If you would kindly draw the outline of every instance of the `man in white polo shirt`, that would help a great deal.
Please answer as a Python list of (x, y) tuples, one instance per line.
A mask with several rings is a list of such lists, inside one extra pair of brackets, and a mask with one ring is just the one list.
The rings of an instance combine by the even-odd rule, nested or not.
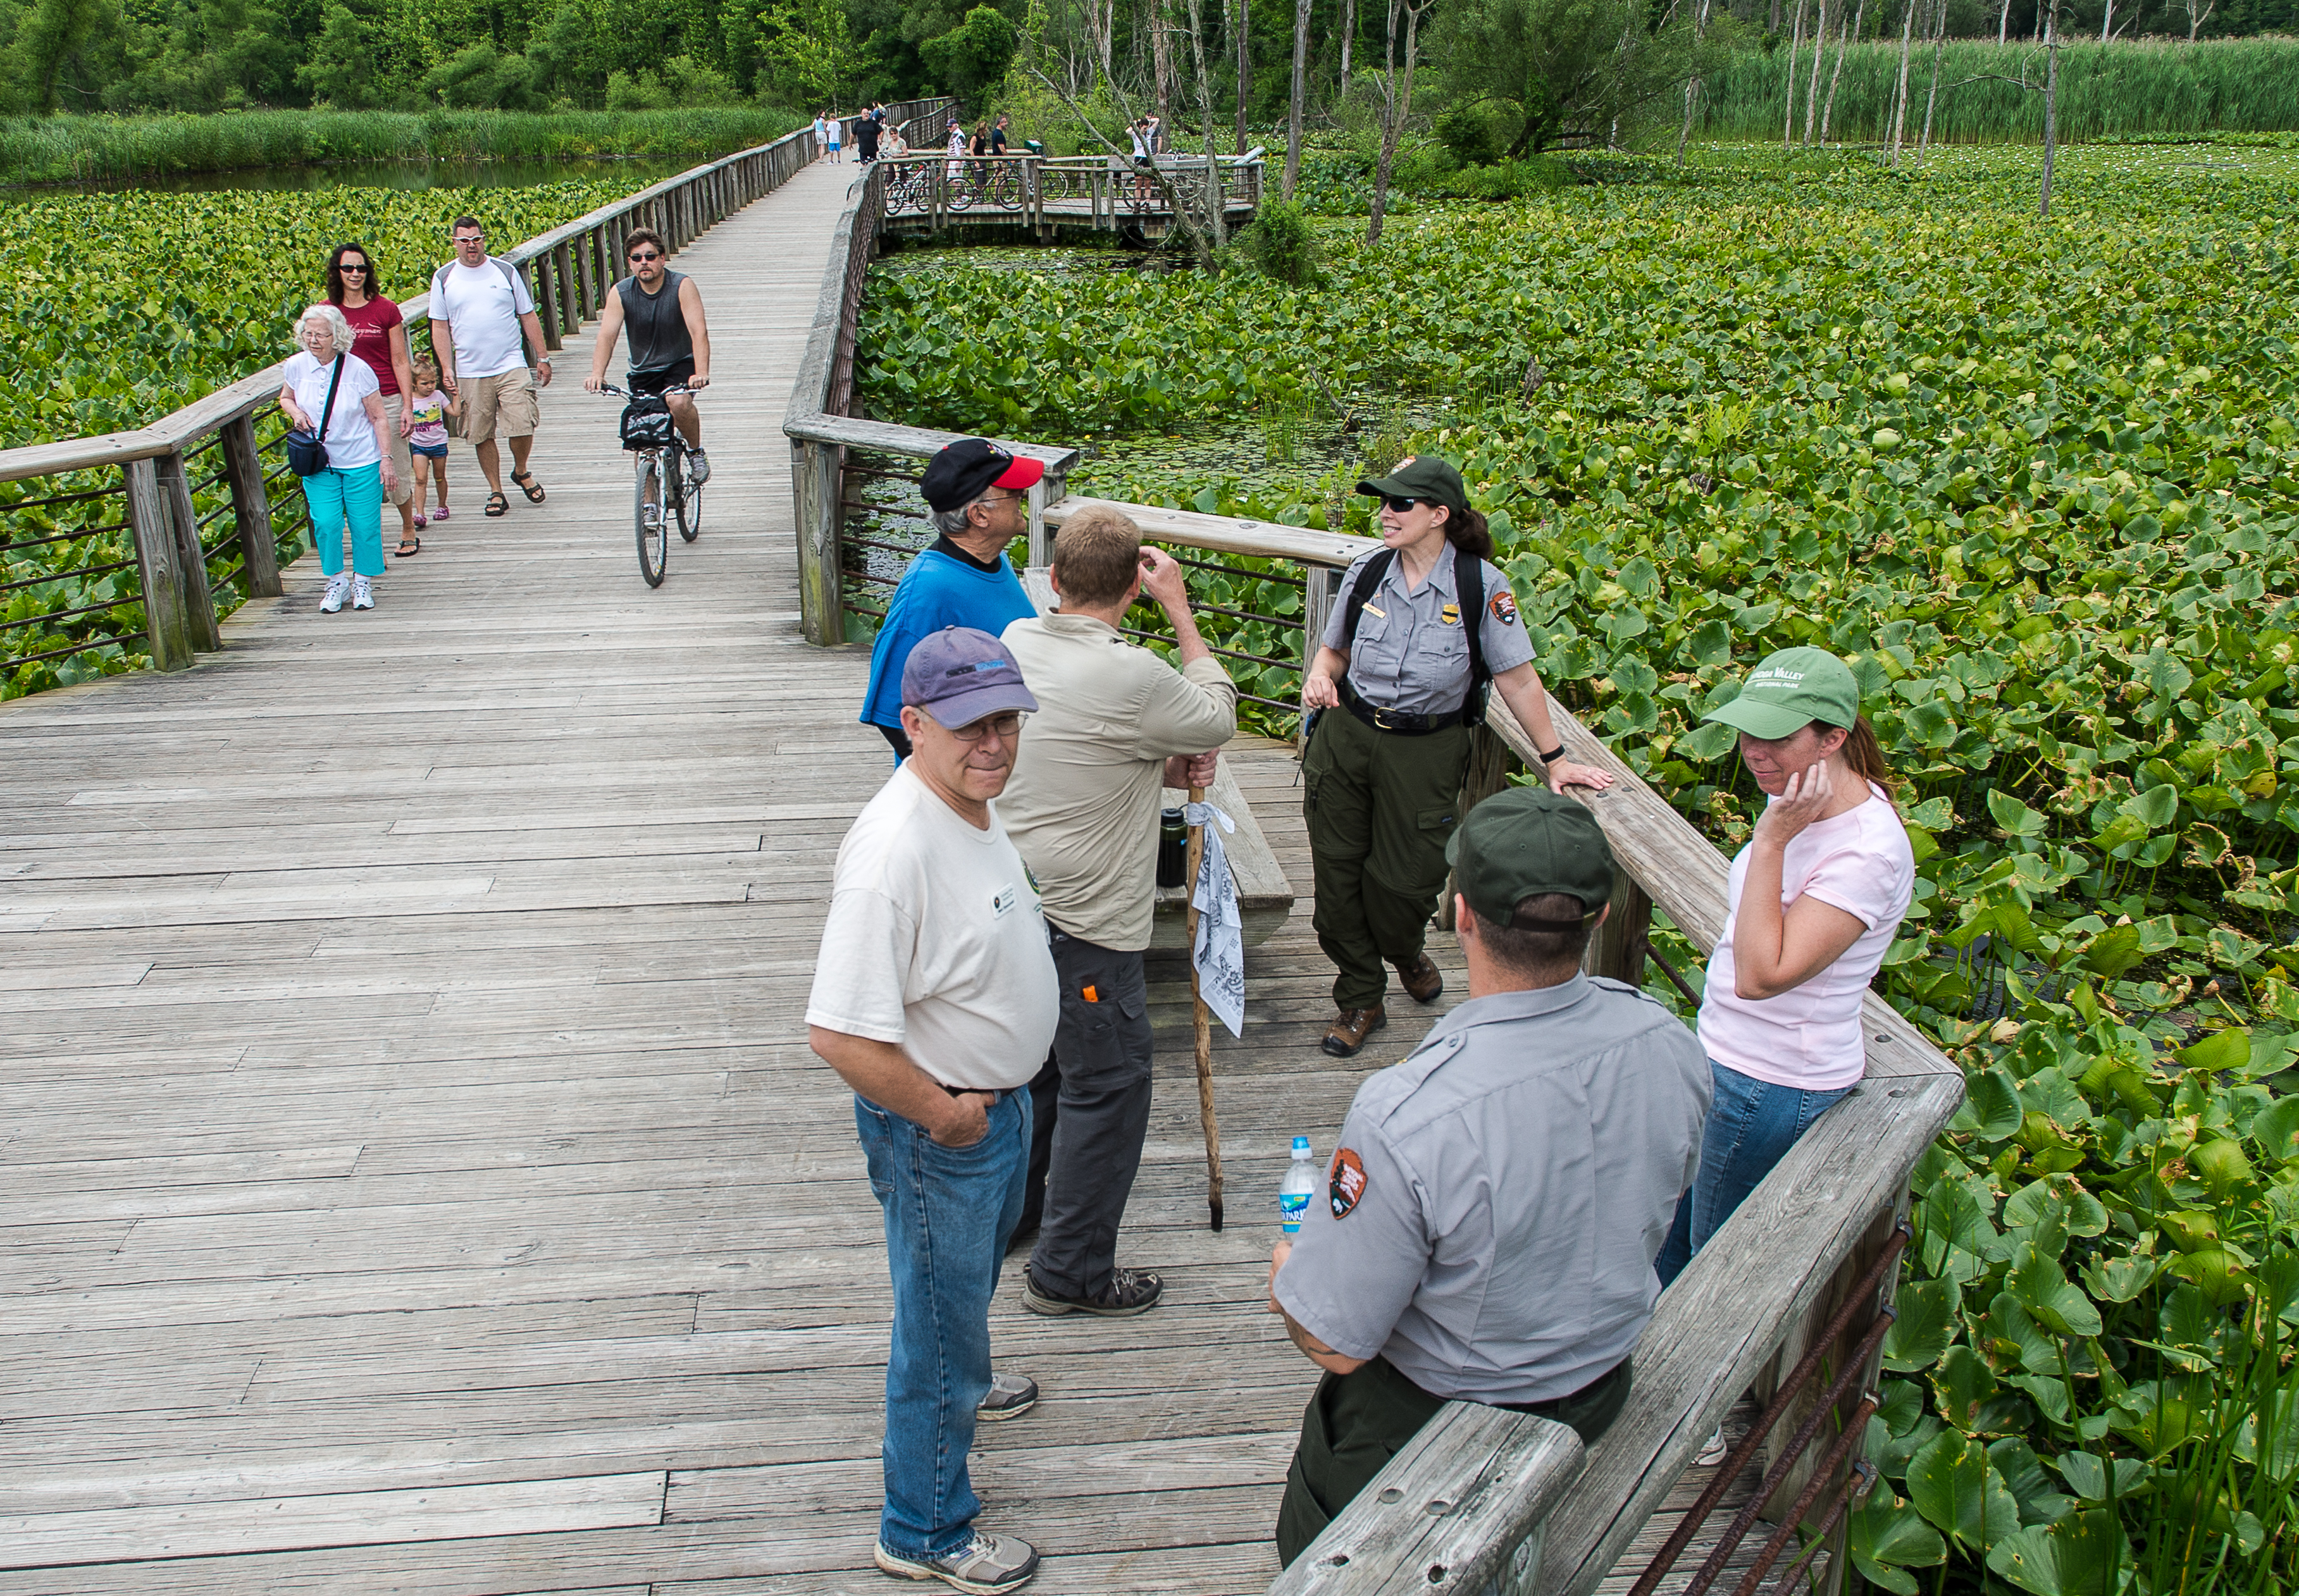
[[(512, 479), (530, 503), (544, 503), (545, 492), (527, 468), (539, 417), (536, 387), (551, 382), (552, 362), (531, 295), (521, 274), (509, 262), (487, 254), (485, 228), (475, 217), (465, 215), (452, 226), (456, 259), (434, 272), (428, 305), (433, 345), (445, 390), (461, 402), (465, 431), (492, 491), (484, 513), (497, 518), (508, 512), (495, 437), (498, 432), (510, 440), (513, 460)], [(521, 336), (540, 355), (531, 376)]]
[(1035, 1401), (1034, 1383), (992, 1374), (988, 1313), (1003, 1254), (1019, 1216), (1032, 1134), (1029, 1082), (1052, 1040), (1058, 1018), (1057, 977), (1037, 892), (992, 807), (1013, 767), (1024, 714), (1039, 708), (1012, 654), (987, 632), (952, 626), (919, 640), (903, 665), (901, 721), (913, 752), (858, 818), (842, 844), (807, 1014), (810, 1046), (851, 1085), (872, 1186), (882, 1205), (894, 1301), (883, 1454), (884, 1499), (875, 1559), (881, 1571), (978, 1593), (1013, 1591), (1034, 1575), (1039, 1555), (1025, 1541), (975, 1528), (981, 1506), (966, 1467), (977, 1419), (1013, 1417)]

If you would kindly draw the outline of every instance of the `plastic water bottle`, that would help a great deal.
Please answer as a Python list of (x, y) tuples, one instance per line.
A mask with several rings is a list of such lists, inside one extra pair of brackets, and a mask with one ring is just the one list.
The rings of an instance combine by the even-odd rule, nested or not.
[(1307, 1209), (1316, 1188), (1317, 1173), (1312, 1160), (1310, 1142), (1306, 1136), (1297, 1136), (1292, 1140), (1291, 1166), (1281, 1186), (1280, 1202), (1283, 1233), (1287, 1234), (1299, 1234)]

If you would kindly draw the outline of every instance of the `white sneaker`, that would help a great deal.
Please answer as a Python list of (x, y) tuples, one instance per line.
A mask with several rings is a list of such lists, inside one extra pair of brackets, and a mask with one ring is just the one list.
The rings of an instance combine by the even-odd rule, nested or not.
[(688, 478), (691, 484), (699, 487), (709, 481), (710, 474), (710, 465), (703, 451), (698, 448), (688, 450)]
[(372, 610), (375, 606), (369, 578), (364, 576), (355, 576), (352, 587), (352, 603), (353, 610)]
[(350, 580), (346, 576), (339, 574), (329, 578), (320, 607), (322, 613), (335, 613), (339, 611), (350, 590)]
[(661, 525), (661, 511), (660, 505), (652, 503), (644, 503), (642, 513), (643, 526), (650, 529), (656, 528)]

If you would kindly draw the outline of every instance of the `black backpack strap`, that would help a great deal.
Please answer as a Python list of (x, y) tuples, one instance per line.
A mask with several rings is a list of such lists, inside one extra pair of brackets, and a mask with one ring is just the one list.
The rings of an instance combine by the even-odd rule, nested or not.
[(1342, 640), (1340, 651), (1346, 656), (1351, 653), (1364, 608), (1374, 593), (1377, 591), (1396, 555), (1395, 550), (1384, 547), (1370, 558), (1360, 569), (1346, 596)]
[(1485, 600), (1482, 560), (1455, 546), (1453, 568), (1457, 603), (1465, 630), (1470, 668), (1470, 684), (1463, 706), (1464, 723), (1473, 726), (1482, 724), (1490, 673), (1485, 661), (1481, 639)]

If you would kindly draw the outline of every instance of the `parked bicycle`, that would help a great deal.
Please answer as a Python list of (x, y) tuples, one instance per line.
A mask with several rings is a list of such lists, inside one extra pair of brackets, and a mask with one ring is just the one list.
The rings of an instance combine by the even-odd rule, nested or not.
[(690, 477), (687, 445), (668, 411), (668, 396), (693, 391), (683, 386), (666, 387), (660, 395), (635, 394), (602, 383), (597, 391), (628, 398), (619, 424), (622, 447), (635, 454), (634, 520), (641, 572), (650, 587), (660, 586), (667, 569), (668, 526), (675, 520), (683, 541), (694, 542), (701, 530), (702, 485)]
[(950, 186), (946, 202), (952, 211), (964, 211), (979, 199), (1005, 210), (1019, 210), (1024, 201), (1024, 186), (1017, 162), (969, 160), (967, 174)]

